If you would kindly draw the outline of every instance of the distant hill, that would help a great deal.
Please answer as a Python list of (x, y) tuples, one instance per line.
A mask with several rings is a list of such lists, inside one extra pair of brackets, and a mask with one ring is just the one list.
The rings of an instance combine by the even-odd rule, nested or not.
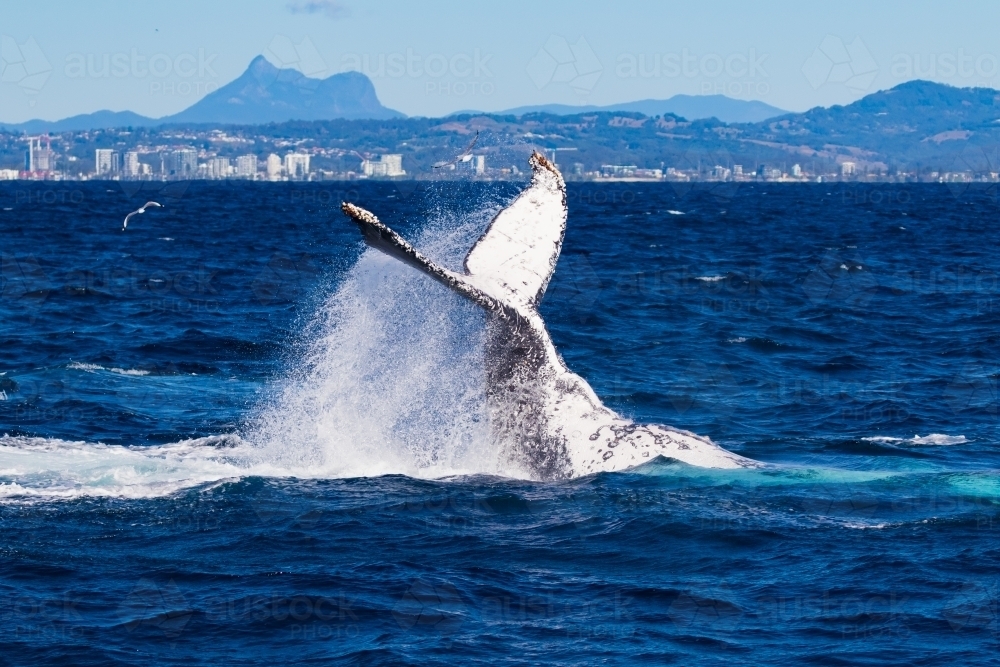
[(497, 113), (520, 116), (530, 113), (547, 113), (559, 115), (569, 115), (596, 112), (636, 112), (652, 117), (665, 114), (672, 114), (690, 120), (697, 120), (715, 118), (726, 123), (750, 123), (762, 121), (790, 113), (760, 101), (750, 100), (740, 100), (717, 94), (718, 95), (676, 95), (664, 100), (649, 99), (604, 106), (578, 106), (555, 104), (518, 107)]
[(105, 110), (54, 121), (33, 120), (17, 124), (0, 124), (0, 128), (8, 131), (29, 133), (79, 131), (120, 127), (149, 127), (167, 124), (198, 123), (255, 125), (300, 120), (365, 119), (382, 120), (405, 117), (401, 113), (385, 107), (379, 101), (371, 80), (363, 74), (355, 72), (336, 74), (324, 79), (313, 79), (293, 69), (278, 69), (262, 56), (257, 56), (240, 77), (207, 95), (190, 107), (176, 114), (156, 119), (143, 116), (129, 111), (115, 112)]
[(209, 94), (187, 109), (177, 114), (159, 119), (161, 123), (233, 123), (250, 125), (282, 122), (292, 120), (364, 119), (382, 120), (405, 117), (400, 113), (382, 106), (370, 79), (362, 73), (350, 72), (333, 75), (325, 79), (313, 79), (293, 69), (278, 69), (262, 56), (257, 56), (239, 78)]
[(0, 123), (0, 128), (5, 131), (32, 134), (84, 131), (120, 127), (145, 127), (159, 125), (162, 121), (140, 115), (129, 111), (115, 112), (107, 110), (103, 110), (92, 113), (78, 115), (57, 121), (48, 121), (36, 119), (16, 124), (10, 124)]

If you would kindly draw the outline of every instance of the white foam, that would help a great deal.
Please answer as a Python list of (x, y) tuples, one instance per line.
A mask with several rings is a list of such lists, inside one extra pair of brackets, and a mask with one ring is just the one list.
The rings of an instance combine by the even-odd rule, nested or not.
[(104, 367), (96, 364), (91, 364), (76, 362), (72, 362), (65, 368), (72, 370), (81, 370), (89, 372), (92, 372), (100, 370), (104, 370)]
[(737, 338), (732, 338), (727, 340), (728, 343), (734, 344), (738, 344), (743, 343), (747, 341), (747, 337), (735, 337)]
[(864, 441), (892, 444), (901, 444), (917, 446), (947, 446), (967, 443), (968, 439), (963, 435), (952, 436), (944, 434), (932, 433), (925, 436), (920, 436), (917, 434), (912, 438), (905, 438), (885, 436), (862, 437)]
[(667, 213), (673, 215), (685, 215), (685, 213), (681, 211), (675, 210), (667, 210)]
[(211, 437), (184, 441), (168, 445), (130, 447), (54, 439), (4, 436), (0, 437), (0, 500), (47, 499), (69, 499), (83, 497), (147, 498), (168, 495), (182, 489), (205, 483), (255, 473), (240, 459), (245, 459), (247, 446), (240, 439), (233, 437)]
[(963, 435), (951, 436), (944, 434), (933, 433), (923, 437), (916, 435), (909, 442), (914, 445), (922, 445), (947, 446), (961, 444), (968, 442), (967, 438)]
[(134, 369), (125, 369), (117, 367), (107, 368), (97, 364), (93, 364), (77, 362), (72, 362), (67, 365), (67, 369), (74, 370), (82, 370), (86, 372), (90, 372), (105, 371), (121, 375), (132, 376), (145, 376), (150, 374), (148, 370)]
[(726, 276), (718, 275), (714, 275), (710, 276), (700, 276), (696, 277), (696, 280), (707, 282), (716, 282), (721, 281), (726, 279)]

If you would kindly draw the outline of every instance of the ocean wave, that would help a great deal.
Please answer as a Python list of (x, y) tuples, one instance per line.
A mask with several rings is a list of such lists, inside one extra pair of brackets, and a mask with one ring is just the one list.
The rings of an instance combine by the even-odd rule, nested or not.
[(718, 275), (713, 275), (709, 276), (700, 276), (696, 277), (696, 280), (707, 282), (716, 282), (721, 281), (726, 279), (726, 276)]
[(860, 438), (864, 441), (878, 443), (895, 444), (900, 444), (916, 446), (949, 446), (968, 443), (970, 441), (963, 435), (954, 436), (937, 433), (932, 433), (925, 436), (914, 435), (914, 438), (905, 438), (886, 436), (878, 436), (866, 437)]
[(145, 376), (150, 374), (151, 371), (139, 369), (128, 369), (117, 367), (113, 367), (107, 368), (101, 365), (95, 364), (76, 362), (72, 362), (65, 367), (70, 370), (82, 370), (88, 372), (104, 371), (127, 376)]

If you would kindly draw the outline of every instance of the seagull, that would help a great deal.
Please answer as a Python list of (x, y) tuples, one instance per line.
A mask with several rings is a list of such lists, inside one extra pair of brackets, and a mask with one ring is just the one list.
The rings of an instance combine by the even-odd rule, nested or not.
[(479, 132), (478, 130), (475, 136), (473, 139), (463, 152), (454, 160), (450, 162), (440, 162), (433, 165), (434, 170), (435, 169), (441, 168), (456, 164), (459, 162), (467, 162), (472, 159), (471, 151), (478, 140)]
[(150, 207), (162, 207), (162, 205), (154, 201), (149, 201), (141, 207), (127, 215), (124, 221), (123, 227), (123, 231), (127, 228), (127, 224), (132, 217), (136, 215), (145, 213), (146, 209)]

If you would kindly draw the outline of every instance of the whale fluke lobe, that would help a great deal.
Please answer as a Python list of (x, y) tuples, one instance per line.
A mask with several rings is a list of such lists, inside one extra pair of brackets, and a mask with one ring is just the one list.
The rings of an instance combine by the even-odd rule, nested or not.
[(502, 304), (469, 283), (460, 275), (436, 264), (424, 256), (395, 232), (379, 221), (375, 215), (368, 211), (350, 203), (344, 202), (341, 207), (342, 211), (355, 221), (362, 233), (366, 244), (410, 266), (426, 273), (433, 278), (491, 311), (503, 312)]
[(559, 256), (566, 227), (567, 212), (565, 184), (560, 172), (543, 156), (535, 152), (529, 160), (533, 170), (532, 182), (513, 202), (495, 217), (485, 232), (469, 251), (464, 263), (465, 272), (496, 292), (535, 306), (539, 302), (553, 273)]
[(569, 370), (554, 347), (537, 308), (556, 267), (566, 227), (567, 208), (565, 183), (557, 168), (537, 151), (531, 157), (532, 181), (492, 222), (466, 256), (463, 274), (434, 263), (368, 211), (348, 202), (342, 203), (342, 211), (358, 225), (366, 244), (419, 270), (483, 307), (488, 312), (485, 358), (487, 400), (491, 435), (509, 462), (540, 479), (558, 479), (630, 468), (662, 455), (697, 466), (720, 468), (757, 467), (763, 465), (722, 449), (706, 438), (667, 426), (634, 424), (605, 407), (586, 381)]

